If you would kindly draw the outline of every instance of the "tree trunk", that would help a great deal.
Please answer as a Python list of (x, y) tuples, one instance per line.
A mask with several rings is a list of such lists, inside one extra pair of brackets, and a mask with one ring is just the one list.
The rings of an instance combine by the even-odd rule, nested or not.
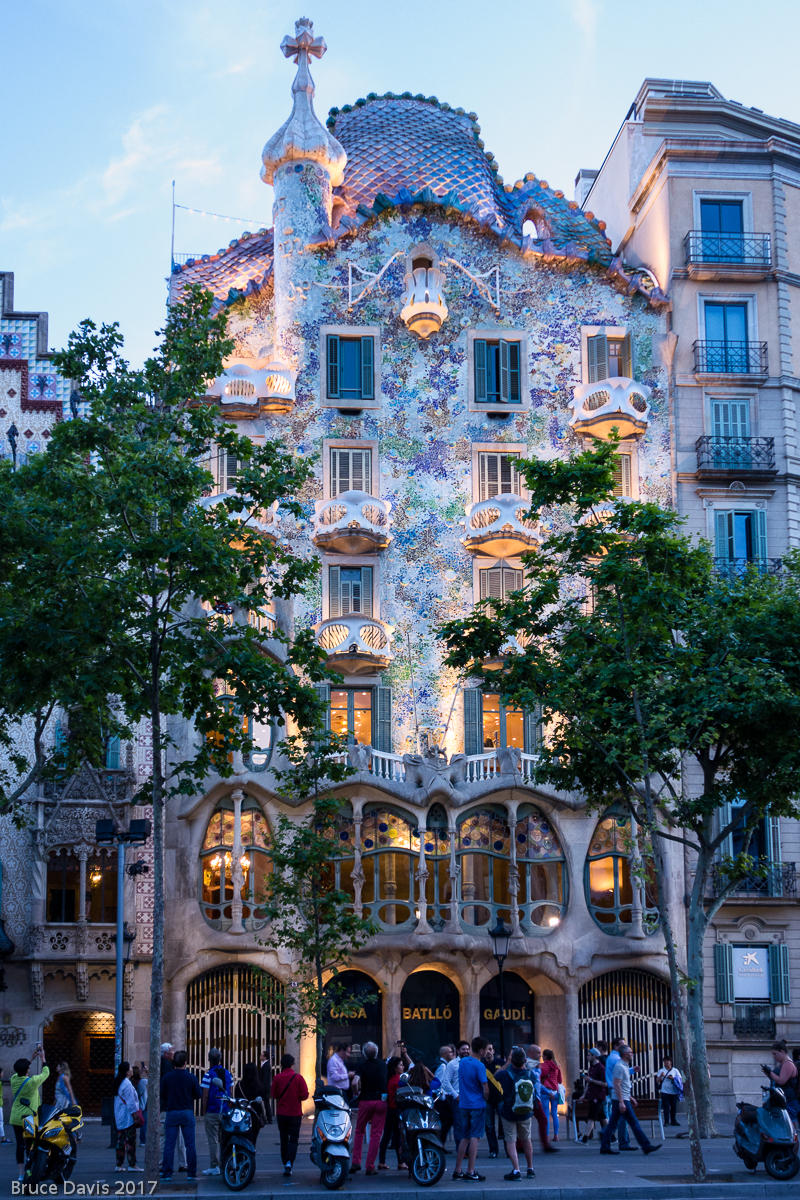
[(151, 1001), (150, 1012), (148, 1100), (145, 1157), (146, 1178), (151, 1181), (158, 1181), (160, 1166), (160, 1073), (162, 1034), (164, 950), (164, 788), (162, 756), (161, 717), (157, 688), (153, 687), (154, 699), (151, 708), (151, 717), (153, 837), (154, 862), (153, 869), (153, 945), (151, 975)]
[(696, 872), (687, 932), (687, 973), (692, 985), (688, 989), (687, 1004), (689, 1033), (691, 1049), (690, 1066), (692, 1086), (696, 1100), (700, 1137), (712, 1137), (716, 1135), (705, 1034), (703, 1009), (704, 993), (704, 944), (708, 922), (699, 902), (705, 887), (705, 872), (699, 859)]

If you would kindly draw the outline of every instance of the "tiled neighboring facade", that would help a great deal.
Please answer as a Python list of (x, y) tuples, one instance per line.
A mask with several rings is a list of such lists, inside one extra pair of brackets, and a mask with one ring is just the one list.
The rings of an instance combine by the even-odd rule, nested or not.
[[(779, 569), (781, 555), (798, 545), (798, 408), (800, 377), (800, 126), (726, 99), (708, 82), (646, 79), (599, 170), (577, 175), (577, 197), (604, 215), (615, 254), (634, 264), (646, 264), (671, 299), (669, 397), (675, 501), (690, 531), (713, 541), (720, 570), (737, 570), (743, 558), (757, 562), (764, 571)], [(759, 1096), (760, 1066), (775, 1032), (796, 1046), (800, 1033), (797, 974), (792, 972), (800, 944), (795, 867), (800, 849), (800, 822), (770, 819), (759, 833), (756, 850), (774, 863), (768, 879), (755, 879), (721, 908), (707, 940), (705, 1008), (711, 1065), (720, 1108), (730, 1108), (731, 1096)], [(734, 996), (719, 977), (728, 955), (755, 951), (765, 970), (767, 947), (788, 947), (789, 988), (773, 992), (761, 973), (734, 982)]]

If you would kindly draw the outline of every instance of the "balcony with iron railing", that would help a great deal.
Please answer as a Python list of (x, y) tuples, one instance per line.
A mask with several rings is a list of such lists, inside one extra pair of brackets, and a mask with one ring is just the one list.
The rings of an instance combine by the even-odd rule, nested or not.
[(746, 437), (703, 435), (696, 440), (697, 474), (706, 477), (714, 477), (732, 475), (771, 476), (777, 473), (775, 458), (775, 443), (773, 437)]
[(717, 573), (729, 579), (733, 579), (743, 576), (749, 571), (753, 571), (760, 575), (776, 575), (781, 573), (783, 562), (781, 558), (728, 558), (719, 556), (714, 558), (714, 568)]
[(462, 542), (468, 550), (500, 559), (512, 557), (537, 548), (542, 541), (540, 521), (526, 515), (530, 506), (528, 501), (513, 493), (503, 493), (477, 502), (468, 507), (466, 517), (466, 535)]
[[(749, 898), (794, 899), (797, 894), (797, 875), (795, 863), (765, 862), (761, 868), (745, 875), (735, 883), (728, 893), (731, 898), (740, 896)], [(713, 894), (719, 896), (726, 887), (731, 877), (730, 872), (723, 864), (715, 864), (712, 869), (711, 883)]]
[(734, 1009), (733, 1033), (737, 1037), (744, 1037), (755, 1038), (765, 1041), (772, 1041), (776, 1035), (776, 1025), (774, 1007), (770, 1004), (736, 1003)]
[(390, 507), (387, 501), (374, 497), (364, 491), (353, 490), (342, 493), (333, 498), (317, 501), (313, 524), (313, 540), (321, 550), (352, 554), (375, 553), (386, 549), (392, 539), (389, 531), (390, 517)]
[(698, 340), (693, 343), (694, 357), (694, 373), (700, 375), (753, 376), (766, 376), (768, 372), (767, 342), (712, 340)]
[(766, 273), (771, 268), (771, 235), (764, 233), (728, 233), (691, 230), (686, 235), (684, 240), (685, 262), (689, 275), (695, 279), (756, 278)]

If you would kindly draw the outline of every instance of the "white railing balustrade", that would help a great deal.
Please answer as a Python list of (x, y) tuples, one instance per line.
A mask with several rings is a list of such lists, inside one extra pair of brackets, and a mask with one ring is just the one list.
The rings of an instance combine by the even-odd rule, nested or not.
[(351, 614), (346, 616), (330, 618), (322, 622), (315, 627), (318, 643), (331, 657), (344, 658), (349, 656), (354, 659), (365, 658), (390, 662), (393, 657), (391, 645), (392, 639), (392, 628), (377, 619), (357, 614)]
[(538, 520), (527, 515), (530, 506), (528, 502), (516, 493), (503, 493), (491, 498), (473, 503), (467, 508), (465, 546), (470, 549), (477, 548), (501, 558), (540, 546), (542, 540), (541, 525)]
[(573, 389), (572, 414), (569, 424), (576, 432), (602, 439), (610, 437), (612, 429), (616, 428), (620, 437), (639, 437), (646, 431), (650, 412), (650, 388), (626, 377), (613, 377), (607, 379), (577, 386)]
[(314, 540), (319, 544), (333, 545), (341, 542), (346, 550), (348, 543), (352, 543), (352, 551), (357, 553), (360, 544), (382, 549), (390, 543), (390, 506), (388, 501), (377, 498), (363, 491), (351, 490), (329, 499), (316, 501), (313, 520)]

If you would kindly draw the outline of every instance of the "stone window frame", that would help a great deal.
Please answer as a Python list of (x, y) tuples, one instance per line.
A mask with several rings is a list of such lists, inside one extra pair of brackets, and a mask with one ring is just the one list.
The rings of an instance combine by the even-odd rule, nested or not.
[[(529, 333), (523, 329), (511, 329), (498, 326), (481, 326), (467, 331), (466, 346), (467, 386), (467, 402), (468, 411), (478, 413), (512, 415), (531, 410), (530, 384)], [(474, 341), (484, 339), (491, 341), (501, 340), (517, 342), (520, 347), (520, 404), (476, 402), (475, 393)]]
[[(357, 325), (329, 324), (320, 326), (320, 402), (323, 407), (344, 410), (378, 410), (382, 408), (381, 380), (381, 327), (377, 325)], [(356, 338), (373, 337), (373, 398), (361, 400), (332, 397), (328, 396), (327, 349), (327, 335), (335, 335), (341, 338)]]

